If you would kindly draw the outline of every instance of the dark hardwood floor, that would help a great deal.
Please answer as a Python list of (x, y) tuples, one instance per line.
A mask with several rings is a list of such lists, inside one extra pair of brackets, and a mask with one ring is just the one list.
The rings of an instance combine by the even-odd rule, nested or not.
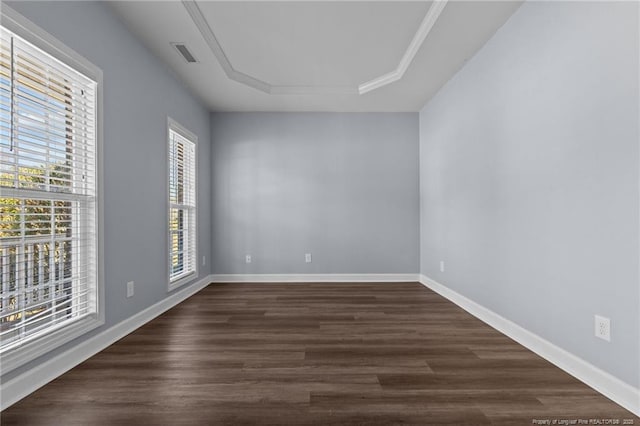
[(531, 425), (536, 420), (559, 420), (632, 419), (635, 425), (640, 425), (637, 417), (418, 283), (319, 284), (214, 284), (1, 413), (3, 425), (187, 425), (254, 424), (277, 425), (381, 424), (460, 425)]

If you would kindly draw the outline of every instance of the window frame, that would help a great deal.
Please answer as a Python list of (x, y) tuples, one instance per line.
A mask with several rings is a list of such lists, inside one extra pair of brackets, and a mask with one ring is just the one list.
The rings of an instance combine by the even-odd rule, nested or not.
[(5, 374), (101, 326), (105, 323), (104, 267), (103, 214), (103, 157), (102, 153), (103, 139), (103, 74), (101, 69), (11, 8), (3, 4), (0, 25), (40, 49), (45, 53), (91, 79), (97, 83), (96, 94), (96, 132), (95, 137), (96, 153), (96, 185), (95, 210), (96, 236), (95, 240), (96, 264), (96, 306), (97, 312), (73, 322), (63, 327), (55, 328), (50, 332), (37, 338), (33, 338), (3, 353), (0, 357), (1, 373)]
[[(198, 149), (198, 139), (197, 135), (187, 129), (171, 117), (167, 117), (167, 128), (166, 132), (167, 148), (166, 192), (167, 202), (167, 206), (166, 210), (167, 218), (166, 224), (167, 236), (166, 254), (165, 258), (167, 262), (167, 291), (170, 292), (198, 278), (199, 274), (198, 265), (198, 239), (197, 224), (198, 216), (197, 212), (198, 206)], [(170, 213), (172, 206), (170, 195), (170, 166), (171, 132), (174, 132), (185, 138), (194, 144), (194, 191), (193, 224), (192, 235), (194, 247), (194, 269), (172, 279), (171, 274), (170, 248), (171, 244)]]

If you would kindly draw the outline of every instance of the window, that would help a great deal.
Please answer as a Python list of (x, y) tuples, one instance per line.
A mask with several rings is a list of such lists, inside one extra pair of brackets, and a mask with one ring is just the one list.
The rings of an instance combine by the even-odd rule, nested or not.
[(191, 279), (196, 275), (196, 148), (197, 137), (169, 118), (168, 132), (169, 152), (169, 255), (169, 289), (171, 290)]
[[(103, 323), (99, 306), (97, 200), (97, 81), (86, 76), (39, 48), (5, 26), (5, 21), (16, 22), (4, 16), (0, 32), (0, 344), (4, 372), (13, 368)], [(43, 40), (38, 36), (28, 33), (34, 41)], [(23, 34), (26, 30), (23, 23), (17, 26)], [(51, 43), (47, 41), (46, 45), (60, 53)]]

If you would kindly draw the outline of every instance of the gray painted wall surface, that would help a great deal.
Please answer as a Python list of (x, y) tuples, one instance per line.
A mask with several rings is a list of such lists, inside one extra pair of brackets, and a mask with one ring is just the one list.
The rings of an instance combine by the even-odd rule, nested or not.
[[(167, 139), (165, 135), (168, 115), (199, 136), (198, 153), (198, 213), (199, 255), (210, 259), (210, 184), (209, 165), (210, 151), (209, 114), (168, 71), (124, 26), (104, 2), (9, 2), (10, 6), (102, 69), (104, 74), (104, 142), (104, 213), (106, 325), (2, 377), (7, 380), (83, 340), (139, 312), (167, 296)], [(126, 281), (135, 281), (135, 297), (126, 299)], [(209, 274), (209, 266), (198, 266), (201, 277)]]
[[(212, 251), (215, 262), (213, 273), (417, 273), (419, 266), (418, 113), (213, 113), (212, 118)], [(312, 264), (304, 263), (304, 253), (312, 253)], [(245, 254), (252, 254), (252, 264), (245, 264)]]
[[(421, 272), (636, 387), (640, 385), (640, 328), (638, 258), (639, 179), (638, 118), (638, 3), (549, 2), (526, 2), (469, 63), (458, 73), (420, 113), (421, 197)], [(612, 335), (610, 344), (594, 337), (594, 313), (611, 318)], [(439, 271), (439, 260), (445, 260), (445, 273)]]

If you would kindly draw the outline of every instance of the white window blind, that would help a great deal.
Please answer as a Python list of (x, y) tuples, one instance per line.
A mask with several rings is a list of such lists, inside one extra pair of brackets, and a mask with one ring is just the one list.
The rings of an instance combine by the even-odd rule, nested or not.
[(188, 138), (184, 132), (179, 132), (175, 125), (170, 124), (169, 129), (169, 266), (170, 283), (175, 282), (196, 272), (196, 148), (195, 137)]
[(96, 205), (97, 179), (96, 166), (96, 83), (8, 30), (0, 26), (0, 332), (0, 353), (6, 352), (97, 312), (97, 244)]

